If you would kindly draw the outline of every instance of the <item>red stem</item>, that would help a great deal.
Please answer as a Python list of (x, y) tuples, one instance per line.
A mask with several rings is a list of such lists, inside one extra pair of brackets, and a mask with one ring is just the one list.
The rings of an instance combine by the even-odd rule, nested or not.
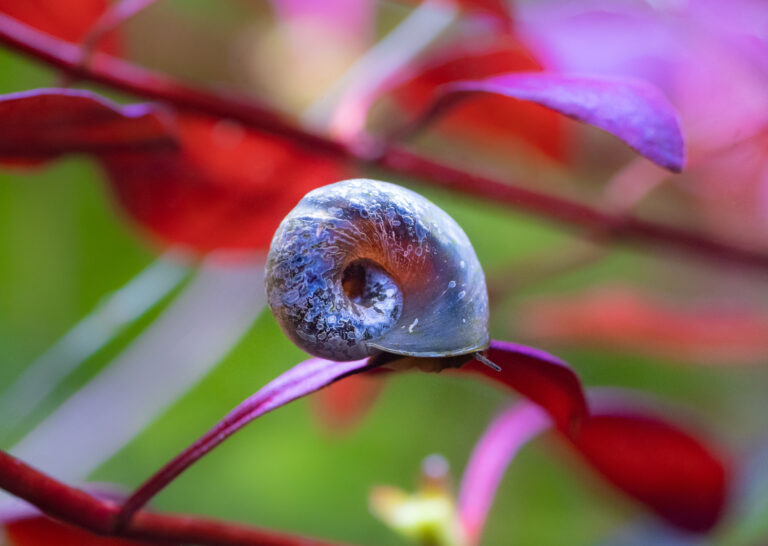
[(214, 546), (238, 546), (258, 544), (264, 546), (333, 546), (330, 542), (319, 541), (299, 536), (273, 532), (253, 527), (206, 518), (139, 511), (124, 528), (120, 528), (115, 524), (120, 507), (113, 502), (97, 498), (83, 491), (66, 485), (26, 464), (5, 452), (0, 451), (0, 487), (32, 504), (50, 516), (99, 534), (169, 543), (190, 543)]
[(532, 214), (571, 226), (598, 232), (615, 240), (628, 240), (670, 247), (717, 261), (745, 265), (768, 270), (768, 255), (727, 244), (687, 230), (606, 212), (587, 205), (494, 179), (473, 174), (416, 154), (401, 146), (375, 142), (366, 146), (350, 148), (344, 144), (299, 128), (271, 110), (252, 101), (230, 95), (189, 87), (164, 75), (143, 69), (105, 54), (96, 54), (87, 68), (81, 65), (81, 49), (73, 44), (51, 37), (4, 15), (0, 15), (0, 43), (58, 69), (75, 78), (103, 84), (133, 94), (209, 115), (237, 120), (249, 126), (291, 139), (312, 149), (346, 160), (383, 168), (392, 173), (419, 178), (425, 182), (496, 202), (508, 204)]
[(528, 212), (569, 226), (582, 228), (600, 236), (600, 240), (624, 240), (682, 250), (720, 262), (743, 265), (768, 270), (768, 255), (724, 243), (681, 228), (660, 224), (626, 215), (609, 213), (584, 204), (522, 187), (509, 185), (494, 179), (470, 173), (393, 146), (387, 149), (386, 153), (370, 162), (394, 172), (405, 173), (427, 181), (432, 185), (510, 205)]

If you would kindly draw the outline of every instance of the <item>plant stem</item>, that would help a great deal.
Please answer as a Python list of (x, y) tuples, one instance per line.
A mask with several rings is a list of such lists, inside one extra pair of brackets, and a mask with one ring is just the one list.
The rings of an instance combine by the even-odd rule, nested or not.
[(511, 206), (539, 217), (556, 221), (567, 226), (601, 231), (614, 241), (631, 241), (669, 247), (718, 262), (749, 266), (768, 271), (768, 255), (728, 244), (688, 230), (609, 212), (581, 203), (468, 172), (414, 153), (399, 145), (373, 141), (351, 146), (300, 128), (269, 108), (242, 97), (190, 87), (167, 76), (147, 70), (105, 54), (96, 53), (87, 68), (81, 65), (80, 47), (40, 32), (9, 17), (0, 14), (0, 43), (79, 79), (102, 84), (126, 92), (204, 114), (233, 119), (251, 127), (290, 139), (311, 149), (344, 160), (381, 168), (393, 174), (418, 178), (427, 183)]
[(113, 502), (100, 499), (80, 490), (64, 484), (26, 464), (5, 452), (0, 450), (0, 487), (34, 505), (48, 515), (98, 534), (150, 540), (165, 543), (190, 543), (214, 546), (237, 546), (257, 544), (267, 546), (330, 545), (334, 543), (318, 541), (304, 537), (274, 532), (252, 527), (213, 519), (142, 511), (136, 514), (129, 524), (120, 530), (116, 525), (116, 518), (120, 507)]

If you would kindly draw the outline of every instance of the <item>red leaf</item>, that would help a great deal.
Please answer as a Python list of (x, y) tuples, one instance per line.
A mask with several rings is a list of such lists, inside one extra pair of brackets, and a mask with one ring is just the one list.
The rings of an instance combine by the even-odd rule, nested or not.
[[(504, 73), (541, 70), (541, 65), (513, 34), (506, 34), (474, 38), (455, 43), (429, 58), (413, 71), (418, 75), (394, 90), (394, 97), (408, 112), (415, 114), (423, 111), (433, 102), (439, 87), (456, 81), (485, 78)], [(517, 143), (521, 140), (552, 158), (562, 159), (564, 155), (563, 120), (559, 115), (536, 104), (505, 100), (504, 97), (487, 95), (458, 105), (437, 122), (437, 129), (472, 140), (499, 141)]]
[(617, 487), (647, 505), (656, 513), (676, 526), (692, 531), (706, 531), (715, 525), (722, 513), (726, 497), (726, 470), (722, 460), (698, 440), (675, 426), (651, 416), (615, 412), (595, 415), (582, 422), (579, 432), (572, 438), (575, 446), (597, 471)]
[[(80, 42), (105, 10), (110, 3), (106, 0), (0, 0), (0, 12), (58, 38), (75, 43)], [(104, 50), (114, 54), (118, 47), (114, 37), (108, 37), (104, 44)]]
[(675, 305), (629, 289), (615, 288), (592, 290), (572, 297), (533, 301), (519, 314), (526, 318), (517, 326), (527, 337), (572, 345), (591, 345), (628, 350), (675, 360), (685, 360), (697, 364), (762, 363), (768, 351), (768, 314), (756, 309), (720, 308), (712, 304)]
[(146, 546), (151, 543), (101, 536), (51, 519), (43, 516), (36, 516), (15, 520), (5, 524), (4, 530), (10, 546)]
[(51, 159), (65, 153), (82, 152), (101, 153), (124, 149), (171, 149), (175, 146), (174, 129), (171, 118), (163, 110), (148, 104), (135, 104), (123, 106), (111, 102), (90, 91), (61, 89), (39, 89), (0, 96), (0, 161), (7, 163), (33, 163)]
[(307, 192), (319, 186), (347, 178), (350, 172), (335, 161), (282, 138), (251, 130), (220, 119), (188, 115), (178, 117), (181, 141), (181, 151), (114, 153), (102, 158), (119, 201), (136, 221), (165, 243), (188, 246), (196, 250), (267, 248), (276, 229), (282, 219)]
[(543, 351), (517, 344), (493, 340), (486, 357), (501, 367), (501, 371), (496, 371), (475, 360), (464, 365), (459, 371), (475, 372), (516, 391), (545, 409), (561, 431), (568, 433), (587, 415), (587, 404), (578, 376), (560, 359)]

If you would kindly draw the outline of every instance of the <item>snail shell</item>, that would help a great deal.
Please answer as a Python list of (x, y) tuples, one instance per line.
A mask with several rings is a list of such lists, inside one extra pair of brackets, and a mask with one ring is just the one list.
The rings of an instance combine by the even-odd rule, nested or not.
[(454, 357), (484, 350), (488, 347), (488, 299), (485, 278), (477, 257), (465, 233), (449, 215), (419, 194), (390, 183), (364, 179), (353, 179), (325, 186), (308, 193), (281, 223), (273, 239), (267, 260), (266, 283), (269, 305), (285, 333), (302, 349), (313, 355), (332, 360), (355, 360), (384, 352), (411, 357)]

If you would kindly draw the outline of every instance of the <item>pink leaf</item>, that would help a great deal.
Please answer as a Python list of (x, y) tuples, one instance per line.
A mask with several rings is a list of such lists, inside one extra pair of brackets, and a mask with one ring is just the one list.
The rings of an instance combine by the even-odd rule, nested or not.
[(65, 153), (82, 152), (101, 153), (124, 150), (172, 149), (175, 145), (175, 130), (172, 118), (160, 108), (147, 104), (117, 105), (89, 91), (62, 89), (38, 89), (0, 96), (0, 161), (19, 162), (35, 162), (48, 160)]
[(493, 340), (487, 355), (489, 359), (501, 367), (502, 371), (498, 372), (475, 360), (464, 365), (459, 371), (467, 371), (481, 374), (518, 392), (540, 406), (549, 413), (558, 428), (566, 432), (572, 430), (577, 423), (587, 415), (587, 403), (578, 377), (565, 362), (556, 357), (538, 349), (512, 343)]
[(658, 89), (647, 83), (638, 80), (548, 73), (511, 73), (480, 80), (460, 81), (444, 86), (432, 106), (414, 125), (418, 128), (427, 123), (457, 102), (473, 95), (489, 93), (536, 103), (575, 119), (599, 127), (621, 139), (643, 156), (672, 171), (680, 172), (685, 162), (685, 148), (679, 119), (677, 113)]
[(528, 403), (509, 408), (496, 417), (475, 446), (463, 475), (459, 495), (459, 517), (469, 544), (478, 544), (483, 528), (497, 489), (506, 470), (518, 451), (530, 440), (551, 425), (550, 419), (537, 407)]

